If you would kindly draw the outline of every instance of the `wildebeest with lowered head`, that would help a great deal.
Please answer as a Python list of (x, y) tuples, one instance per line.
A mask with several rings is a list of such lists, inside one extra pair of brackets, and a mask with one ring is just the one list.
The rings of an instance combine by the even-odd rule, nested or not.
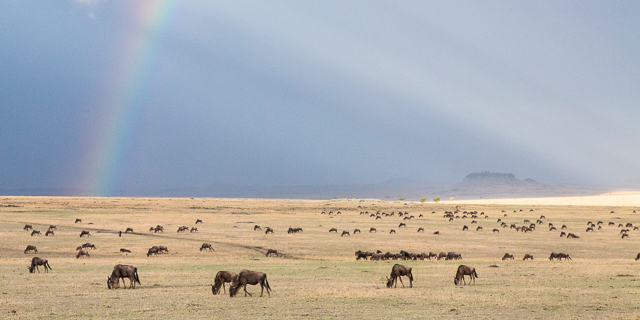
[(204, 243), (203, 243), (200, 249), (200, 251), (206, 250), (210, 251), (214, 251), (211, 245), (212, 244)]
[(76, 256), (77, 260), (80, 256), (85, 256), (90, 257), (89, 253), (88, 252), (83, 250), (79, 250)]
[(159, 248), (156, 246), (151, 247), (148, 251), (147, 256), (147, 257), (152, 256), (150, 255), (155, 254), (157, 256), (159, 252)]
[(638, 253), (636, 259), (635, 257), (636, 262), (638, 260), (640, 260), (640, 253)]
[(36, 248), (36, 246), (30, 245), (28, 245), (25, 250), (24, 253), (25, 254), (29, 253), (27, 252), (34, 251), (35, 253), (39, 253), (38, 252)]
[(273, 249), (268, 249), (266, 253), (266, 257), (270, 257), (269, 256), (274, 254), (279, 257), (280, 257), (280, 255), (277, 250)]
[(91, 236), (90, 232), (88, 231), (83, 230), (82, 232), (81, 230), (80, 237), (81, 237), (85, 235), (87, 236)]
[(36, 230), (32, 230), (31, 236), (37, 235), (41, 235), (40, 231)]
[(54, 231), (50, 229), (46, 231), (45, 236), (54, 235)]
[(466, 266), (464, 265), (460, 265), (457, 270), (457, 271), (456, 275), (454, 279), (454, 284), (458, 286), (461, 279), (466, 286), (466, 282), (464, 278), (465, 274), (470, 276), (470, 284), (472, 279), (474, 284), (475, 284), (475, 278), (477, 278), (478, 277), (476, 273), (475, 268)]
[(201, 224), (204, 222), (200, 219), (197, 219), (195, 223), (196, 224), (200, 223)]
[(133, 228), (127, 228), (125, 232), (126, 233), (134, 233), (134, 232)]
[(274, 231), (272, 228), (268, 227), (267, 227), (265, 231), (265, 234), (272, 233), (273, 235)]
[(391, 288), (392, 286), (397, 287), (397, 281), (399, 278), (403, 288), (404, 286), (401, 277), (406, 276), (410, 281), (410, 287), (412, 287), (412, 283), (413, 279), (412, 274), (412, 267), (407, 267), (403, 265), (395, 264), (392, 268), (391, 272), (390, 277), (387, 277), (387, 288)]
[(533, 255), (529, 254), (525, 254), (524, 258), (522, 259), (525, 260), (534, 260), (534, 259)]
[(30, 273), (33, 273), (35, 268), (38, 272), (40, 272), (38, 266), (44, 266), (45, 270), (45, 272), (48, 272), (48, 270), (52, 269), (48, 263), (48, 260), (39, 258), (37, 257), (33, 257), (32, 260), (31, 266), (28, 268)]
[(82, 220), (78, 218), (75, 220), (75, 223), (79, 223), (78, 222), (82, 223)]
[(216, 275), (214, 282), (212, 286), (212, 291), (213, 295), (217, 295), (219, 292), (220, 287), (223, 287), (223, 292), (227, 293), (226, 292), (224, 284), (227, 283), (232, 283), (235, 277), (236, 277), (236, 273), (227, 271), (219, 271)]
[(248, 293), (251, 297), (251, 294), (247, 292), (246, 287), (248, 285), (254, 285), (261, 284), (261, 298), (266, 287), (269, 296), (271, 289), (267, 280), (267, 276), (264, 272), (259, 272), (246, 270), (242, 270), (234, 279), (230, 287), (230, 298), (236, 295), (237, 291), (240, 287), (244, 287), (245, 297)]
[(138, 277), (137, 268), (133, 266), (129, 265), (123, 265), (119, 264), (114, 266), (112, 273), (108, 278), (107, 284), (109, 289), (115, 289), (119, 288), (119, 282), (121, 278), (124, 285), (123, 289), (126, 289), (126, 284), (124, 279), (127, 278), (130, 280), (130, 289), (135, 289), (135, 283), (141, 284)]
[(86, 244), (82, 244), (81, 247), (84, 249), (89, 249), (87, 248), (96, 249), (95, 245), (94, 245), (90, 243), (84, 243)]
[(121, 248), (120, 251), (122, 253), (131, 253), (131, 251), (127, 249)]
[(515, 259), (513, 255), (508, 253), (505, 253), (505, 254), (502, 259), (503, 261), (506, 260), (510, 259), (513, 260)]
[(28, 230), (32, 229), (32, 225), (25, 224), (25, 226), (24, 226), (23, 230), (28, 231)]
[(349, 231), (343, 230), (342, 235), (341, 233), (341, 237), (347, 235), (345, 236), (350, 236), (350, 235)]

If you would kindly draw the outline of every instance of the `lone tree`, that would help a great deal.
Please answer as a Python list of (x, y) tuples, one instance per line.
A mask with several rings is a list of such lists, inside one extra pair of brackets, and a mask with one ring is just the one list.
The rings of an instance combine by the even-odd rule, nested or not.
[(433, 201), (437, 204), (440, 200), (440, 198), (433, 198)]
[(422, 203), (423, 203), (427, 200), (426, 199), (425, 197), (421, 198), (418, 200)]
[(404, 198), (398, 198), (399, 201), (403, 201), (406, 199)]
[(450, 197), (449, 200), (453, 201), (454, 199), (455, 201), (455, 197)]

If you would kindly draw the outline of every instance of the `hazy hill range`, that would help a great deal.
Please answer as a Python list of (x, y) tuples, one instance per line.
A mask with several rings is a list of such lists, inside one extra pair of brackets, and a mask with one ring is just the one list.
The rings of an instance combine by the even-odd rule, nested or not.
[[(469, 174), (459, 182), (451, 185), (437, 186), (431, 186), (426, 183), (409, 180), (397, 180), (387, 181), (379, 184), (345, 185), (309, 185), (287, 186), (261, 186), (213, 185), (201, 188), (191, 188), (156, 190), (146, 190), (122, 191), (115, 196), (138, 197), (212, 197), (235, 198), (277, 198), (310, 199), (357, 198), (372, 198), (384, 200), (396, 200), (401, 197), (412, 202), (424, 197), (430, 200), (436, 197), (446, 200), (452, 197), (459, 200), (470, 199), (575, 196), (594, 195), (612, 191), (612, 188), (561, 185), (557, 186), (543, 184), (530, 179), (521, 180), (510, 173), (500, 173), (481, 172)], [(19, 190), (0, 190), (0, 194), (9, 195), (44, 196), (82, 196), (88, 194), (81, 190), (65, 189), (21, 189)]]

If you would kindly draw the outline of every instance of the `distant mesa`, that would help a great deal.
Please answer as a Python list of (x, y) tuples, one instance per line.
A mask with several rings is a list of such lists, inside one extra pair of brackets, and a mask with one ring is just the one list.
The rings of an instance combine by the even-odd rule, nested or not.
[(486, 171), (482, 171), (484, 172), (478, 172), (469, 174), (464, 178), (469, 180), (474, 179), (494, 179), (507, 180), (511, 180), (516, 179), (515, 175), (511, 173), (493, 173)]
[(515, 175), (511, 173), (494, 173), (486, 171), (482, 172), (477, 172), (469, 174), (460, 182), (456, 184), (457, 187), (466, 186), (474, 186), (483, 185), (487, 186), (504, 185), (519, 185), (538, 184), (535, 180), (527, 178), (523, 180), (517, 179)]

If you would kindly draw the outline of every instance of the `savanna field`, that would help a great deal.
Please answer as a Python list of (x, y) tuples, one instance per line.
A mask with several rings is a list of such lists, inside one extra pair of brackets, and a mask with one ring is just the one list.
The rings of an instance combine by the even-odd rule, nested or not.
[[(640, 318), (640, 261), (634, 260), (639, 251), (640, 231), (632, 229), (640, 224), (640, 213), (634, 213), (635, 207), (621, 206), (520, 205), (435, 203), (330, 200), (324, 201), (296, 200), (186, 198), (112, 198), (2, 197), (0, 203), (0, 318), (17, 319), (117, 318), (122, 319), (160, 318), (165, 319), (217, 318), (278, 319), (346, 319), (503, 318), (507, 319), (594, 318)], [(219, 270), (238, 272), (243, 269), (266, 272), (272, 293), (259, 298), (260, 286), (247, 286), (252, 298), (240, 291), (233, 299), (227, 294), (213, 295), (210, 289)], [(459, 252), (464, 260), (356, 261), (356, 250), (398, 253), (402, 250), (414, 253)], [(132, 289), (108, 290), (106, 281), (116, 263), (137, 266), (141, 284)], [(403, 277), (404, 287), (386, 288), (386, 278), (395, 262), (413, 268), (413, 289)], [(475, 285), (454, 285), (454, 275), (459, 264), (475, 267), (478, 275)], [(27, 269), (34, 256), (49, 260), (52, 271), (29, 274)], [(525, 233), (501, 227), (496, 219), (519, 226), (536, 223), (536, 230)], [(76, 258), (76, 247), (87, 242), (94, 243), (96, 250), (88, 249), (90, 257)], [(167, 246), (169, 254), (146, 257), (151, 246)], [(549, 261), (550, 252), (569, 253), (572, 261)], [(589, 222), (603, 221), (601, 231), (585, 232)], [(444, 211), (456, 211), (459, 217), (451, 221), (443, 217)], [(630, 222), (629, 238), (622, 239), (619, 231)], [(26, 223), (43, 234), (38, 236), (22, 229)], [(197, 227), (197, 232), (176, 232), (180, 226)], [(580, 236), (575, 240), (560, 236), (561, 230)], [(203, 242), (212, 244), (213, 252), (199, 251)], [(58, 226), (53, 236), (44, 236), (50, 224)], [(264, 257), (268, 249), (278, 250), (280, 257)], [(36, 245), (38, 253), (23, 253), (27, 245)], [(302, 233), (287, 234), (288, 227), (302, 227)], [(478, 218), (463, 218), (465, 212), (478, 211)], [(149, 227), (164, 226), (164, 233), (154, 233)], [(514, 254), (515, 260), (501, 261), (505, 253)], [(414, 219), (404, 220), (397, 212), (407, 212)], [(534, 261), (522, 261), (525, 254), (534, 255)], [(91, 232), (91, 237), (78, 237), (83, 230)], [(266, 227), (273, 228), (274, 234), (264, 234)], [(381, 212), (379, 220), (369, 215)], [(261, 226), (263, 231), (254, 231), (255, 224)], [(120, 253), (121, 248), (129, 249), (132, 253)], [(377, 228), (377, 233), (368, 233), (371, 227)], [(558, 229), (549, 231), (549, 222)], [(344, 229), (352, 235), (342, 237)], [(130, 227), (135, 233), (123, 233)], [(536, 222), (543, 215), (543, 225)], [(353, 234), (356, 227), (363, 233)]]

